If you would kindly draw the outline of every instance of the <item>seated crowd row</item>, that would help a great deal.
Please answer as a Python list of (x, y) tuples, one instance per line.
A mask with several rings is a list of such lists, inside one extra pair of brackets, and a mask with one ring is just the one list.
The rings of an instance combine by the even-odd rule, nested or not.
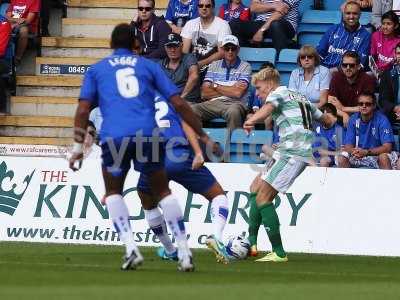
[[(154, 12), (155, 4), (154, 0), (138, 0), (138, 15), (130, 24), (138, 39), (137, 52), (146, 57), (157, 60), (169, 76), (181, 90), (181, 96), (191, 103), (194, 110), (203, 122), (218, 118), (224, 118), (229, 129), (240, 128), (248, 113), (260, 107), (260, 100), (254, 94), (249, 97), (250, 89), (251, 65), (239, 58), (240, 45), (257, 44), (267, 37), (272, 38), (272, 42), (277, 51), (289, 46), (297, 30), (299, 0), (276, 1), (272, 0), (254, 0), (250, 7), (255, 16), (252, 20), (244, 20), (243, 14), (246, 10), (240, 2), (234, 0), (225, 8), (229, 10), (238, 9), (241, 13), (223, 14), (223, 18), (238, 16), (229, 22), (214, 15), (215, 0), (198, 0), (196, 10), (199, 17), (192, 11), (192, 0), (188, 5), (179, 0), (171, 0), (165, 18), (156, 16)], [(316, 49), (311, 46), (304, 46), (299, 50), (298, 61), (299, 67), (292, 72), (289, 83), (289, 88), (299, 91), (323, 110), (330, 110), (339, 117), (346, 130), (344, 152), (349, 153), (347, 163), (343, 158), (341, 165), (351, 164), (371, 167), (372, 163), (361, 158), (372, 157), (376, 167), (392, 168), (397, 159), (395, 156), (391, 157), (394, 142), (393, 131), (387, 116), (394, 123), (400, 120), (400, 103), (398, 95), (398, 76), (397, 67), (400, 60), (400, 45), (397, 33), (399, 22), (397, 15), (392, 10), (382, 15), (382, 27), (372, 35), (363, 27), (359, 23), (361, 7), (357, 1), (347, 1), (343, 7), (343, 23), (334, 26), (324, 35)], [(364, 71), (369, 53), (374, 58), (378, 66), (377, 76), (379, 81)], [(382, 91), (380, 95), (380, 106), (385, 114), (374, 110), (377, 106), (374, 94), (378, 82)], [(178, 4), (187, 8), (186, 14), (179, 15)], [(357, 162), (352, 164), (351, 157), (356, 158)], [(394, 54), (398, 49), (399, 54), (396, 60)], [(345, 146), (352, 145), (351, 151)], [(351, 139), (353, 144), (347, 144)]]

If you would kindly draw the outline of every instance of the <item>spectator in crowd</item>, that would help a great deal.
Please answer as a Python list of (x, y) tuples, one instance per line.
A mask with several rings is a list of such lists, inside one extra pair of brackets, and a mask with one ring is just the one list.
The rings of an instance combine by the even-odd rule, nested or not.
[(219, 17), (229, 22), (238, 20), (243, 21), (250, 21), (251, 13), (250, 14), (250, 9), (243, 4), (241, 0), (230, 0), (226, 3), (224, 3), (220, 6), (219, 11)]
[(239, 50), (239, 41), (234, 35), (226, 35), (222, 42), (222, 47), (224, 55), (224, 59), (213, 62), (208, 69), (201, 89), (202, 97), (205, 101), (191, 107), (203, 122), (216, 118), (223, 117), (227, 122), (228, 128), (232, 129), (241, 127), (247, 112), (246, 106), (247, 100), (247, 91), (249, 86), (251, 74), (251, 69), (250, 64), (241, 60), (238, 56)]
[(342, 55), (348, 50), (355, 51), (359, 54), (362, 66), (367, 66), (370, 44), (371, 35), (359, 22), (361, 12), (360, 11), (360, 5), (356, 2), (350, 1), (345, 4), (343, 15), (343, 22), (332, 26), (322, 37), (317, 47), (317, 50), (321, 58), (321, 64), (329, 68), (335, 68), (340, 64)]
[(0, 16), (0, 114), (4, 114), (6, 111), (6, 84), (4, 81), (3, 75), (8, 73), (9, 69), (8, 64), (5, 59), (6, 50), (10, 39), (11, 33), (11, 26), (6, 17)]
[(162, 59), (166, 57), (166, 53), (164, 47), (164, 45), (168, 35), (172, 32), (170, 27), (163, 17), (159, 17), (155, 15), (154, 10), (155, 4), (154, 0), (139, 0), (138, 5), (138, 17), (130, 23), (135, 36), (137, 36), (141, 44), (142, 51), (141, 55), (147, 58), (154, 59)]
[(331, 75), (329, 69), (320, 65), (320, 59), (315, 47), (308, 45), (303, 45), (298, 54), (297, 62), (299, 67), (292, 71), (289, 82), (289, 88), (297, 91), (304, 95), (310, 102), (315, 103), (319, 108), (327, 102), (329, 86), (331, 78)]
[(339, 167), (363, 167), (381, 169), (391, 169), (395, 168), (398, 157), (397, 153), (391, 149), (394, 142), (393, 132), (389, 121), (383, 113), (375, 111), (376, 105), (374, 93), (361, 93), (358, 97), (358, 104), (360, 112), (353, 114), (350, 119), (346, 132), (343, 150), (339, 158)]
[(180, 34), (184, 25), (185, 25), (188, 20), (194, 19), (199, 16), (198, 9), (198, 0), (169, 0), (165, 18), (167, 22), (171, 28), (173, 33)]
[(346, 126), (351, 114), (359, 111), (359, 108), (357, 100), (358, 96), (363, 93), (374, 93), (375, 87), (375, 78), (363, 71), (360, 62), (357, 52), (352, 51), (348, 51), (343, 54), (342, 61), (339, 70), (333, 73), (329, 88), (328, 102), (333, 104), (337, 108), (338, 114), (343, 120), (343, 122)]
[(400, 43), (398, 43), (395, 48), (395, 59), (394, 64), (391, 69), (385, 70), (382, 74), (380, 78), (379, 87), (379, 103), (383, 113), (384, 113), (393, 125), (400, 125), (400, 102), (399, 83), (400, 69)]
[(183, 28), (181, 34), (183, 41), (183, 52), (188, 53), (193, 52), (197, 57), (202, 79), (206, 73), (207, 68), (209, 64), (220, 59), (224, 56), (224, 51), (219, 47), (222, 40), (225, 36), (231, 34), (231, 31), (228, 22), (214, 15), (215, 0), (199, 0), (199, 17), (188, 21)]
[(391, 68), (392, 62), (394, 58), (394, 53), (396, 45), (400, 42), (400, 38), (398, 34), (399, 26), (399, 18), (393, 11), (389, 11), (382, 15), (382, 25), (379, 30), (372, 34), (371, 43), (371, 49), (370, 54), (374, 59), (379, 72), (379, 73), (383, 71)]
[(15, 62), (17, 66), (19, 65), (23, 56), (28, 45), (28, 41), (29, 33), (36, 34), (37, 30), (38, 15), (40, 10), (40, 0), (11, 0), (10, 4), (7, 10), (7, 17), (12, 27), (12, 32), (17, 35), (17, 45), (15, 57)]
[(298, 22), (298, 8), (300, 1), (298, 0), (288, 0), (282, 1), (278, 0), (252, 0), (250, 7), (250, 11), (255, 14), (255, 21), (234, 21), (230, 22), (232, 33), (239, 38), (241, 45), (247, 45), (250, 40), (253, 43), (261, 43), (264, 38), (271, 38), (273, 46), (278, 52), (283, 48), (287, 48), (292, 44), (292, 39), (296, 33)]
[(381, 25), (381, 19), (383, 14), (393, 9), (393, 1), (391, 0), (373, 0), (372, 11), (371, 20), (371, 24), (377, 29), (379, 29)]
[(314, 157), (319, 163), (320, 167), (329, 167), (333, 166), (337, 164), (337, 160), (335, 158), (342, 145), (344, 137), (344, 131), (342, 126), (338, 124), (337, 119), (337, 109), (332, 103), (326, 103), (319, 108), (326, 114), (330, 114), (327, 124), (323, 125), (318, 123), (315, 129), (315, 141), (313, 145)]
[(182, 54), (182, 39), (180, 35), (175, 33), (168, 34), (168, 37), (165, 46), (167, 57), (159, 62), (161, 65), (171, 79), (181, 91), (180, 96), (189, 102), (192, 103), (200, 102), (199, 70), (196, 57), (191, 53)]

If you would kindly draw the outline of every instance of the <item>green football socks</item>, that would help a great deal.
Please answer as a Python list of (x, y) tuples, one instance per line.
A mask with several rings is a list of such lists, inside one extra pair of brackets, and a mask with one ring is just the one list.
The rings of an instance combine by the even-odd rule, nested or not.
[(265, 228), (272, 246), (273, 251), (280, 257), (285, 257), (286, 254), (283, 248), (281, 238), (280, 231), (279, 227), (280, 227), (279, 219), (277, 214), (273, 203), (268, 203), (258, 207), (258, 211), (262, 218), (262, 222)]
[(259, 228), (262, 222), (262, 218), (256, 203), (256, 197), (257, 193), (251, 193), (250, 196), (250, 203), (249, 220), (248, 222), (249, 226), (248, 230), (249, 234), (249, 241), (251, 246), (256, 245), (257, 245), (257, 239)]

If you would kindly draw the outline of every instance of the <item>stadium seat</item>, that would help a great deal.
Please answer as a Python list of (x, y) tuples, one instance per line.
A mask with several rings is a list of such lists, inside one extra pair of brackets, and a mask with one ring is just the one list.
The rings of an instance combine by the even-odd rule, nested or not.
[(7, 9), (9, 5), (9, 3), (4, 3), (0, 4), (0, 16), (5, 16), (6, 14)]
[(303, 31), (323, 33), (330, 27), (334, 24), (340, 23), (341, 19), (341, 12), (336, 10), (337, 11), (330, 11), (312, 10), (308, 10), (304, 12), (304, 13), (301, 19), (298, 30), (299, 32)]
[(325, 10), (334, 10), (339, 11), (342, 4), (343, 4), (344, 0), (324, 0), (324, 6)]
[(264, 130), (256, 130), (252, 131), (249, 136), (243, 129), (235, 129), (232, 133), (229, 143), (229, 148), (224, 151), (229, 154), (229, 157), (226, 157), (226, 161), (234, 163), (262, 163), (262, 162), (258, 155), (262, 152), (262, 147), (264, 144), (271, 145), (272, 143), (272, 131)]
[(259, 48), (241, 47), (239, 55), (241, 59), (250, 63), (252, 68), (252, 71), (258, 71), (263, 63), (267, 61), (269, 61), (273, 63), (275, 63), (276, 57), (276, 50), (272, 48)]
[(360, 24), (362, 25), (366, 25), (370, 23), (371, 21), (371, 13), (369, 12), (362, 12), (361, 15), (360, 20)]
[[(209, 136), (212, 140), (218, 143), (224, 152), (224, 156), (225, 154), (225, 150), (227, 147), (229, 136), (229, 132), (227, 128), (203, 128), (203, 129)], [(205, 153), (206, 161), (219, 162), (223, 161), (224, 157), (223, 156), (219, 157), (213, 156), (215, 157), (209, 157), (208, 154), (209, 156), (208, 150), (205, 149), (203, 144), (202, 143), (203, 151), (204, 155)]]
[(217, 118), (207, 121), (205, 121), (204, 124), (205, 127), (216, 128), (226, 128), (227, 125), (225, 119), (221, 118)]
[(311, 45), (315, 47), (317, 46), (323, 35), (323, 33), (309, 32), (299, 32), (298, 35), (298, 42), (300, 46), (307, 45)]
[(276, 66), (281, 76), (281, 84), (284, 85), (288, 85), (289, 80), (291, 72), (297, 67), (297, 61), (298, 49), (284, 49), (280, 52), (279, 57)]
[(308, 10), (312, 9), (314, 1), (315, 0), (301, 0), (299, 4), (299, 12), (300, 16), (304, 16), (302, 15)]

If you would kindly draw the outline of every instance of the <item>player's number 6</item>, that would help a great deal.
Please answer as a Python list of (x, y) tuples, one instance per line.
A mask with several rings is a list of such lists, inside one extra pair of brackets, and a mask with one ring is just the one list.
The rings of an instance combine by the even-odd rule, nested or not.
[(119, 93), (125, 98), (130, 98), (138, 96), (139, 92), (139, 86), (138, 81), (134, 74), (135, 74), (135, 72), (133, 68), (128, 67), (128, 68), (121, 69), (116, 72), (116, 79)]

